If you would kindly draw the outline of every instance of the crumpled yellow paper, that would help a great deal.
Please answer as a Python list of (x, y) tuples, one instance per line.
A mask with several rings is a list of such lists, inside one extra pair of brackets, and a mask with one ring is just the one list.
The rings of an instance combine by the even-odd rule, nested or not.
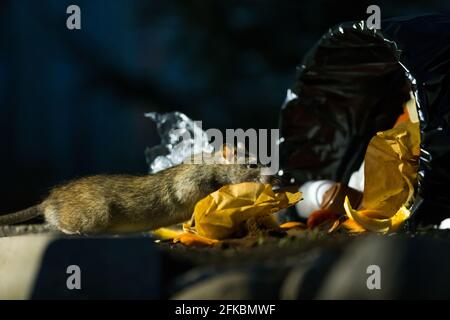
[(360, 210), (354, 210), (347, 198), (343, 206), (349, 219), (342, 224), (351, 232), (359, 232), (370, 231), (382, 233), (395, 232), (410, 215), (409, 208), (414, 199), (414, 189), (417, 180), (418, 162), (420, 151), (420, 138), (419, 123), (413, 123), (408, 120), (399, 124), (392, 129), (377, 133), (370, 142), (365, 157), (365, 182), (363, 199)]
[(209, 195), (197, 203), (192, 217), (189, 223), (183, 225), (184, 230), (169, 228), (161, 228), (152, 232), (152, 234), (163, 240), (172, 239), (174, 243), (181, 243), (187, 245), (203, 246), (216, 244), (220, 240), (238, 235), (247, 231), (248, 223), (252, 221), (256, 224), (268, 228), (280, 228), (272, 214), (282, 209), (293, 205), (301, 199), (301, 192), (291, 192), (286, 190), (274, 193), (270, 184), (252, 183), (248, 182), (239, 184), (225, 186)]
[(293, 205), (301, 199), (301, 192), (292, 193), (287, 191), (274, 193), (270, 184), (247, 182), (238, 184), (228, 185), (223, 187), (207, 196), (196, 204), (191, 222), (185, 225), (185, 229), (207, 238), (220, 240), (231, 237), (242, 232), (247, 221), (254, 219), (256, 223), (260, 223), (269, 227), (277, 227), (278, 225), (272, 215), (274, 213), (282, 209)]

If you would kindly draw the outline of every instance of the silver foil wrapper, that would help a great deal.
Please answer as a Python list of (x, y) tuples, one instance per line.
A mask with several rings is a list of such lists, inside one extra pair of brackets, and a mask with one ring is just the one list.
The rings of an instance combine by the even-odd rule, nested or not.
[(209, 153), (213, 151), (213, 146), (209, 144), (209, 140), (207, 134), (202, 130), (200, 122), (194, 121), (181, 112), (173, 112), (161, 114), (156, 112), (145, 113), (145, 117), (152, 119), (156, 125), (158, 134), (161, 139), (161, 143), (145, 150), (146, 161), (149, 166), (149, 173), (154, 173), (182, 163), (187, 157), (204, 152)]

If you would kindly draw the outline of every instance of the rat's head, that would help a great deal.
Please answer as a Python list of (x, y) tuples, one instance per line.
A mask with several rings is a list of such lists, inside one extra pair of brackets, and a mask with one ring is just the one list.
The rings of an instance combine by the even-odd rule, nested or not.
[(276, 179), (272, 176), (262, 173), (267, 172), (262, 164), (257, 164), (257, 157), (247, 153), (243, 147), (233, 148), (226, 144), (219, 150), (211, 154), (200, 154), (193, 157), (191, 163), (201, 163), (207, 166), (203, 168), (206, 172), (210, 172), (205, 168), (213, 168), (214, 176), (214, 186), (217, 188), (225, 185), (243, 183), (241, 182), (277, 183)]
[(216, 174), (216, 180), (220, 185), (235, 184), (246, 182), (250, 182), (269, 183), (265, 176), (263, 176), (261, 172), (262, 166), (257, 164), (257, 160), (256, 157), (247, 153), (244, 147), (239, 145), (236, 148), (225, 143), (220, 149), (212, 155), (213, 163), (217, 167)]
[(262, 172), (263, 166), (256, 164), (217, 164), (216, 176), (217, 182), (222, 185), (232, 184), (236, 184), (245, 182), (271, 183), (271, 176), (263, 175)]

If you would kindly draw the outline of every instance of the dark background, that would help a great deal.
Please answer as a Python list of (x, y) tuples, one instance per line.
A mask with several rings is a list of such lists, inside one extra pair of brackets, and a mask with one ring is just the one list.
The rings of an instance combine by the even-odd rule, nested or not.
[[(382, 18), (450, 10), (450, 0), (396, 1), (360, 1), (356, 4), (351, 2), (314, 0), (308, 1), (181, 1), (101, 0), (67, 1), (63, 0), (1, 0), (0, 6), (0, 214), (24, 208), (40, 200), (52, 186), (66, 180), (90, 174), (105, 173), (146, 174), (147, 168), (144, 157), (144, 148), (159, 143), (154, 126), (143, 114), (149, 111), (182, 111), (195, 120), (202, 120), (205, 128), (278, 128), (278, 113), (287, 89), (294, 80), (295, 68), (306, 52), (329, 27), (344, 21), (367, 19), (366, 9), (369, 4), (380, 5)], [(66, 28), (66, 7), (75, 3), (81, 7), (82, 30), (71, 31)]]

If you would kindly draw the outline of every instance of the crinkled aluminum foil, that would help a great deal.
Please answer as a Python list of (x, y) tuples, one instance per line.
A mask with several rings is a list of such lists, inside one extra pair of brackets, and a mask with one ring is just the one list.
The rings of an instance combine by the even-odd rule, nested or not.
[(161, 114), (156, 112), (145, 113), (145, 117), (152, 119), (155, 123), (157, 127), (157, 131), (161, 139), (161, 143), (145, 150), (146, 161), (149, 166), (149, 173), (154, 173), (182, 163), (186, 157), (204, 152), (209, 153), (213, 151), (213, 146), (209, 144), (209, 140), (207, 135), (198, 124), (200, 124), (192, 120), (184, 114), (180, 112), (173, 112)]

